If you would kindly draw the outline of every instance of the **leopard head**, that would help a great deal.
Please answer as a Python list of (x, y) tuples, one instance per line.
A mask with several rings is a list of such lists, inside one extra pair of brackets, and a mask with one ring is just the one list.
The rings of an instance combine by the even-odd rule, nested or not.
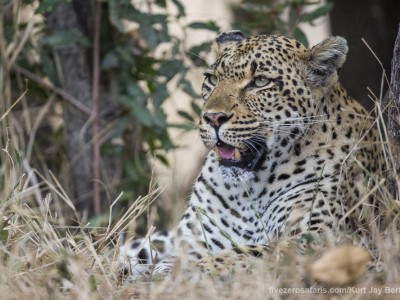
[(267, 36), (263, 35), (244, 38), (240, 31), (229, 31), (219, 35), (212, 45), (217, 59), (204, 73), (205, 77), (202, 88), (202, 94), (204, 105), (199, 126), (201, 138), (206, 146), (217, 154), (221, 166), (255, 172), (263, 165), (268, 153), (274, 148), (279, 147), (284, 152), (289, 152), (292, 145), (305, 135), (316, 113), (320, 101), (332, 88), (338, 80), (338, 72), (345, 60), (348, 49), (345, 39), (338, 37), (330, 37), (310, 49), (293, 39), (277, 35)]

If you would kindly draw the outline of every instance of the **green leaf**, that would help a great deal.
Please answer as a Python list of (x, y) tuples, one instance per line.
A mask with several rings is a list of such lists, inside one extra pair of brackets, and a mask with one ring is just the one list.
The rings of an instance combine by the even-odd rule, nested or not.
[(184, 111), (180, 110), (177, 111), (178, 115), (191, 122), (194, 122), (194, 120), (192, 116), (188, 113)]
[(135, 61), (128, 47), (126, 46), (118, 46), (115, 48), (115, 52), (121, 62), (121, 65), (124, 66), (124, 63), (131, 65), (135, 63)]
[(144, 107), (137, 105), (132, 111), (131, 109), (131, 114), (142, 124), (145, 126), (150, 127), (153, 125), (153, 117), (146, 107)]
[(166, 0), (156, 0), (155, 3), (159, 6), (163, 8), (166, 8)]
[(165, 129), (167, 126), (166, 116), (163, 111), (159, 108), (155, 108), (155, 112), (152, 120), (154, 125), (158, 128)]
[(172, 57), (173, 56), (175, 56), (179, 54), (180, 52), (180, 47), (181, 45), (179, 41), (174, 41), (173, 46), (171, 50)]
[(204, 66), (207, 64), (205, 60), (200, 56), (201, 52), (206, 51), (208, 52), (210, 50), (211, 46), (211, 42), (204, 42), (200, 44), (192, 47), (187, 51), (188, 55), (188, 56), (193, 62), (196, 66)]
[(108, 52), (103, 58), (101, 62), (101, 69), (104, 70), (109, 70), (115, 68), (117, 68), (119, 65), (119, 58), (114, 51), (110, 51), (112, 52)]
[(163, 155), (158, 153), (155, 153), (155, 157), (164, 165), (168, 167), (169, 167), (169, 163), (167, 158), (165, 158), (167, 157)]
[(169, 127), (174, 128), (181, 129), (185, 131), (189, 131), (194, 130), (197, 128), (194, 125), (190, 124), (174, 123), (172, 123), (168, 125)]
[(157, 30), (156, 30), (158, 37), (159, 42), (170, 42), (171, 40), (171, 35), (169, 34), (168, 27), (168, 19), (166, 15), (156, 15), (154, 16), (153, 17), (153, 21), (157, 22), (160, 28), (157, 27)]
[(116, 27), (118, 31), (122, 33), (126, 33), (125, 27), (121, 20), (119, 11), (119, 7), (116, 0), (109, 0), (109, 18), (112, 25), (113, 23), (114, 27)]
[(204, 42), (202, 43), (194, 46), (189, 49), (189, 54), (193, 54), (198, 55), (200, 52), (205, 51), (209, 51), (211, 47), (211, 42)]
[(177, 18), (181, 18), (181, 17), (185, 16), (185, 9), (184, 7), (179, 0), (172, 0), (172, 3), (177, 7), (178, 11), (178, 13)]
[(243, 3), (240, 7), (245, 11), (251, 13), (271, 13), (271, 12), (273, 9), (272, 5), (259, 4), (249, 3)]
[(140, 32), (141, 37), (146, 40), (147, 43), (151, 49), (155, 49), (158, 44), (158, 40), (157, 33), (153, 27), (149, 26), (145, 26), (141, 25), (139, 30)]
[(163, 149), (167, 151), (171, 149), (175, 148), (175, 147), (170, 138), (166, 128), (164, 128), (163, 132), (159, 136), (160, 142), (161, 140), (161, 149)]
[(299, 19), (300, 22), (311, 22), (316, 19), (327, 14), (331, 11), (333, 7), (333, 3), (332, 2), (328, 2), (328, 3), (322, 6), (311, 12), (307, 13), (301, 15)]
[(160, 24), (167, 22), (167, 16), (162, 14), (156, 14), (154, 15), (149, 15), (145, 16), (147, 19), (148, 17), (151, 22), (151, 24), (159, 23)]
[(201, 108), (198, 104), (193, 101), (191, 103), (192, 110), (197, 114), (195, 115), (200, 116), (201, 114), (202, 109)]
[(296, 5), (292, 5), (290, 6), (289, 15), (288, 26), (291, 27), (293, 27), (295, 23), (298, 19), (298, 7)]
[(43, 49), (43, 51), (41, 51), (41, 65), (43, 70), (44, 76), (47, 76), (51, 81), (52, 82), (57, 85), (60, 85), (59, 75), (56, 68), (53, 56), (52, 55), (50, 49)]
[(210, 20), (211, 21), (203, 22), (194, 22), (189, 24), (188, 27), (194, 29), (204, 29), (212, 31), (218, 32), (220, 28), (219, 27), (215, 22)]
[(148, 96), (147, 95), (143, 90), (136, 82), (132, 81), (128, 81), (127, 84), (127, 90), (128, 94), (134, 98), (136, 102), (137, 103), (141, 105), (146, 105)]
[(153, 122), (152, 123), (153, 118), (151, 113), (148, 110), (146, 106), (143, 106), (136, 102), (131, 98), (125, 95), (121, 95), (118, 99), (119, 102), (124, 105), (128, 108), (131, 115), (139, 122), (145, 126), (150, 127), (152, 126)]
[(306, 47), (308, 47), (308, 42), (307, 38), (305, 34), (300, 28), (296, 27), (294, 31), (294, 38), (304, 45)]
[(156, 84), (155, 88), (152, 94), (151, 94), (153, 101), (154, 106), (158, 107), (162, 106), (161, 105), (164, 101), (169, 95), (166, 85), (167, 84), (161, 83), (157, 83), (159, 84)]
[(73, 0), (42, 0), (39, 5), (35, 11), (35, 14), (39, 14), (51, 12), (57, 5), (70, 2)]
[(114, 155), (121, 155), (122, 153), (123, 147), (120, 145), (107, 144), (103, 144), (101, 147), (101, 151), (103, 154)]
[(198, 98), (200, 97), (194, 90), (191, 83), (185, 79), (183, 79), (182, 81), (181, 79), (180, 85), (183, 91), (187, 94), (194, 98)]
[(113, 24), (120, 32), (125, 34), (126, 30), (124, 24), (122, 23), (122, 19), (132, 20), (133, 21), (137, 21), (138, 15), (141, 13), (135, 9), (132, 5), (129, 0), (108, 0), (109, 8), (109, 17), (111, 24)]
[(162, 63), (158, 71), (159, 75), (167, 77), (167, 78), (168, 81), (177, 74), (178, 74), (183, 66), (183, 62), (179, 60), (175, 59), (171, 59), (173, 60), (166, 61)]
[(63, 46), (73, 44), (80, 44), (84, 46), (90, 46), (90, 43), (86, 37), (80, 32), (76, 30), (70, 30), (68, 31), (59, 31), (52, 34), (48, 35), (41, 39), (42, 43), (42, 44), (50, 46)]

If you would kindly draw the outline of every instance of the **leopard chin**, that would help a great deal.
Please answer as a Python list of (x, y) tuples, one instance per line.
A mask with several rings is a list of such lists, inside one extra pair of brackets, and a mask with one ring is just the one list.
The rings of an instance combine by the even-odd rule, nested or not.
[(239, 172), (235, 169), (251, 172), (256, 172), (261, 168), (262, 164), (265, 159), (267, 151), (267, 148), (263, 145), (259, 143), (254, 143), (250, 140), (247, 144), (252, 146), (246, 146), (241, 148), (235, 147), (219, 140), (216, 146), (216, 152), (219, 159), (219, 163), (221, 167), (229, 168), (233, 168), (233, 173)]
[(226, 167), (224, 166), (220, 166), (219, 170), (220, 168), (221, 175), (224, 181), (231, 184), (237, 185), (244, 182), (248, 182), (249, 181), (255, 177), (255, 172), (245, 170), (245, 169), (233, 166)]

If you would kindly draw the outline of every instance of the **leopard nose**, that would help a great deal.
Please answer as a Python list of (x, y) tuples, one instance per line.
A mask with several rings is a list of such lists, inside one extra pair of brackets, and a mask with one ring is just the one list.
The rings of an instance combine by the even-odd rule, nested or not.
[(206, 123), (210, 124), (212, 127), (217, 128), (221, 126), (222, 124), (227, 122), (230, 118), (227, 114), (223, 113), (224, 112), (210, 113), (207, 112), (203, 114), (203, 119), (204, 119)]

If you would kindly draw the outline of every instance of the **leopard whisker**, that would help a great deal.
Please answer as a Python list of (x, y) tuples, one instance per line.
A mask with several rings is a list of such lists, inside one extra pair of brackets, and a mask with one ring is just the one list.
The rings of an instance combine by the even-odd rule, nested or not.
[[(283, 133), (287, 135), (291, 135), (295, 137), (302, 138), (303, 138), (309, 141), (313, 141), (307, 137), (306, 131), (299, 131), (301, 132), (297, 134), (293, 134), (293, 133), (289, 131), (283, 130), (274, 129), (273, 132), (279, 133)], [(264, 130), (259, 130), (258, 133), (262, 135), (265, 134), (271, 133), (271, 130), (269, 129), (262, 129)]]
[(267, 121), (259, 122), (263, 125), (276, 126), (288, 126), (286, 127), (293, 126), (299, 126), (310, 125), (324, 123), (336, 122), (334, 121), (318, 120), (318, 121), (300, 122), (290, 122), (286, 121), (282, 122), (276, 121)]
[(319, 119), (324, 120), (328, 117), (327, 116), (326, 114), (321, 114), (323, 115), (311, 116), (294, 117), (285, 117), (285, 118), (281, 120), (277, 120), (277, 122), (282, 122), (296, 120), (313, 119)]
[(248, 141), (244, 141), (245, 144), (251, 152), (253, 154), (260, 154), (260, 151), (253, 145), (251, 141), (247, 140)]
[(253, 145), (254, 144), (260, 147), (265, 150), (267, 150), (267, 148), (265, 144), (265, 139), (264, 139), (260, 137), (256, 137), (250, 140), (248, 140), (245, 142), (251, 143), (254, 148), (258, 151), (259, 154), (259, 151), (256, 146)]

